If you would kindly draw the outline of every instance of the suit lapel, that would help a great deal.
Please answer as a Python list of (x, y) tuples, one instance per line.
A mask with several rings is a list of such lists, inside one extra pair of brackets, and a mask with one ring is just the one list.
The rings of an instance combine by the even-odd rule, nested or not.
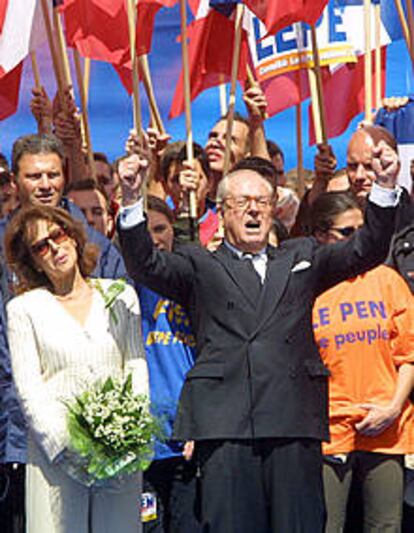
[(250, 305), (256, 309), (258, 302), (258, 292), (256, 279), (252, 281), (252, 276), (256, 276), (255, 272), (249, 271), (249, 266), (245, 261), (241, 260), (224, 245), (221, 245), (217, 251), (213, 255), (214, 258), (220, 262), (236, 285), (240, 290)]
[(291, 273), (291, 269), (294, 261), (294, 252), (283, 249), (279, 249), (269, 246), (267, 250), (268, 260), (266, 272), (266, 277), (258, 307), (256, 326), (253, 335), (258, 331), (273, 313), (286, 288)]

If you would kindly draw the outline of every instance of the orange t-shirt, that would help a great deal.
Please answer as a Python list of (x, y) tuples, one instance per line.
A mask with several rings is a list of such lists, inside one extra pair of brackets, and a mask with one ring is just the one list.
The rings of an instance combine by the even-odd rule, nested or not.
[(411, 403), (407, 401), (400, 416), (393, 425), (377, 436), (371, 437), (360, 435), (353, 425), (362, 420), (368, 412), (357, 405), (363, 403), (388, 404), (393, 397), (398, 375), (398, 367), (405, 363), (414, 363), (414, 298), (404, 280), (392, 269), (383, 265), (364, 274), (341, 283), (324, 293), (316, 300), (313, 312), (314, 333), (323, 360), (331, 373), (329, 380), (329, 400), (331, 443), (324, 443), (324, 454), (346, 453), (355, 450), (359, 450), (398, 454), (414, 452), (414, 413)]

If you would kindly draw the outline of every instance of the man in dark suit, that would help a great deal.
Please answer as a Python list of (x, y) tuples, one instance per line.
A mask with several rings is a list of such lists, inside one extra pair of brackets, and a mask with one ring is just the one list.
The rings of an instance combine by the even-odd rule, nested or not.
[(321, 469), (320, 441), (328, 438), (327, 389), (328, 372), (322, 363), (312, 333), (311, 311), (314, 298), (332, 285), (378, 264), (385, 259), (393, 229), (399, 194), (395, 187), (397, 159), (386, 146), (379, 145), (375, 162), (377, 180), (368, 203), (365, 225), (351, 240), (319, 248), (312, 238), (285, 241), (278, 249), (267, 245), (275, 193), (273, 185), (255, 170), (237, 170), (223, 179), (218, 188), (218, 205), (224, 226), (225, 242), (215, 253), (191, 245), (174, 254), (155, 250), (147, 231), (140, 188), (145, 172), (138, 157), (122, 170), (123, 207), (119, 220), (120, 240), (127, 268), (133, 279), (188, 307), (196, 336), (197, 363), (187, 376), (181, 398), (175, 429), (176, 439), (195, 441), (195, 452), (200, 468), (201, 494), (201, 518), (204, 531), (214, 533), (266, 533), (323, 532), (325, 516)]

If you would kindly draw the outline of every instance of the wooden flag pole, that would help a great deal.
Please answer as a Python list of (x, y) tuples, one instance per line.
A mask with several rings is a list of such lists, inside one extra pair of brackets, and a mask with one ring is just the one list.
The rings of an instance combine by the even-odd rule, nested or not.
[(62, 72), (62, 67), (60, 63), (58, 54), (56, 48), (53, 33), (51, 21), (49, 16), (48, 5), (48, 0), (41, 0), (41, 4), (46, 31), (49, 47), (52, 59), (52, 63), (56, 81), (58, 89), (58, 96), (62, 107), (65, 108), (65, 101), (63, 97), (64, 84), (64, 80)]
[(381, 46), (381, 4), (374, 4), (375, 22), (375, 106), (376, 110), (379, 110), (382, 104), (382, 75)]
[[(90, 77), (90, 68), (91, 62), (90, 58), (84, 58), (83, 77), (83, 87), (85, 98), (85, 102), (84, 102), (86, 111), (88, 109), (89, 101)], [(84, 124), (83, 120), (83, 116), (81, 114), (81, 130), (82, 142), (83, 146), (87, 148), (89, 143), (87, 138)], [(95, 179), (95, 164), (93, 170), (93, 176)], [(88, 155), (88, 162), (89, 160), (89, 153)]]
[(249, 64), (247, 64), (246, 67), (247, 80), (250, 86), (254, 85), (256, 82), (256, 80), (253, 73), (251, 68)]
[(160, 133), (165, 133), (165, 130), (155, 96), (151, 77), (148, 59), (148, 55), (146, 54), (140, 56), (140, 64), (144, 87), (147, 95), (151, 113), (155, 125), (157, 129)]
[(84, 70), (83, 75), (84, 85), (84, 89), (86, 101), (86, 105), (88, 108), (89, 100), (90, 85), (91, 65), (91, 59), (89, 58), (85, 58), (84, 61)]
[(65, 85), (68, 87), (72, 87), (72, 97), (73, 95), (73, 84), (70, 69), (70, 65), (69, 60), (63, 28), (60, 12), (55, 8), (53, 10), (53, 17), (56, 35), (57, 48), (57, 52), (59, 55), (59, 61), (63, 68), (62, 70), (64, 77)]
[(296, 106), (296, 133), (297, 155), (297, 171), (298, 187), (299, 197), (302, 198), (305, 192), (304, 171), (303, 158), (303, 143), (302, 120), (302, 106), (300, 101)]
[(411, 39), (410, 32), (408, 24), (403, 8), (401, 0), (394, 0), (394, 1), (398, 14), (404, 37), (410, 55), (411, 61), (414, 67), (414, 51), (411, 47)]
[(230, 167), (231, 149), (231, 140), (234, 118), (236, 94), (236, 87), (238, 72), (240, 57), (242, 30), (242, 26), (244, 11), (244, 4), (237, 3), (236, 7), (234, 45), (233, 52), (229, 100), (227, 116), (227, 124), (224, 159), (223, 170), (223, 177), (228, 173)]
[[(302, 103), (300, 99), (297, 105), (296, 103), (296, 139), (297, 161), (297, 180), (299, 197), (303, 198), (305, 191), (305, 178), (304, 173), (303, 150), (303, 138), (302, 115)], [(299, 66), (301, 70), (303, 67), (303, 36), (302, 31), (298, 32), (298, 26), (296, 23), (295, 30), (297, 35), (299, 52)], [(300, 96), (302, 93), (301, 71), (299, 69), (296, 73), (297, 82), (300, 92)]]
[[(187, 20), (186, 4), (185, 0), (180, 0), (181, 41), (182, 59), (183, 70), (184, 92), (185, 113), (186, 131), (186, 140), (187, 160), (192, 164), (194, 159), (193, 146), (193, 135), (192, 128), (191, 105), (190, 78), (189, 68), (188, 51)], [(197, 204), (195, 191), (191, 191), (189, 197), (190, 219), (196, 222), (197, 218)], [(193, 225), (192, 232), (195, 237), (195, 228)]]
[(316, 76), (315, 72), (313, 68), (309, 67), (307, 71), (308, 73), (309, 86), (310, 90), (312, 114), (314, 126), (316, 143), (319, 144), (323, 142), (322, 135), (320, 108), (319, 106), (316, 80)]
[(326, 128), (326, 122), (324, 101), (319, 52), (315, 26), (311, 24), (311, 35), (313, 64), (313, 68), (308, 69), (312, 103), (312, 110), (314, 121), (315, 134), (317, 143), (326, 143), (328, 140)]
[(139, 88), (139, 78), (137, 57), (136, 48), (136, 21), (137, 17), (135, 1), (133, 0), (126, 0), (127, 4), (128, 20), (129, 36), (131, 59), (133, 83), (133, 114), (134, 128), (137, 134), (139, 143), (142, 144), (143, 139), (142, 134), (142, 118)]
[(82, 122), (84, 133), (84, 140), (86, 145), (88, 162), (92, 178), (96, 181), (95, 165), (93, 155), (91, 140), (89, 121), (87, 109), (87, 102), (82, 71), (80, 55), (77, 49), (73, 49), (73, 56), (78, 87), (81, 103)]
[[(65, 88), (70, 87), (70, 92), (73, 99), (75, 99), (75, 95), (70, 67), (69, 57), (63, 27), (61, 15), (56, 8), (53, 10), (54, 22), (56, 35), (57, 49), (60, 63), (62, 66), (62, 72), (63, 72)], [(79, 91), (82, 103), (81, 124), (81, 130), (82, 144), (89, 150), (88, 146), (90, 145), (90, 136), (87, 131), (89, 129), (89, 125), (84, 123), (85, 118), (84, 109), (87, 109), (87, 99), (85, 108), (85, 101), (82, 100), (81, 90), (79, 87)], [(80, 63), (79, 54), (73, 54), (74, 61), (76, 57)], [(79, 85), (78, 73), (76, 73), (78, 87)], [(94, 177), (94, 165), (91, 171)], [(91, 162), (89, 159), (89, 151), (88, 154), (88, 161)], [(86, 120), (88, 120), (87, 113), (86, 115)], [(84, 82), (82, 82), (83, 87), (84, 89)]]
[(41, 87), (41, 82), (40, 73), (38, 65), (36, 53), (35, 51), (31, 51), (30, 53), (32, 69), (36, 89), (40, 89)]
[(372, 110), (373, 106), (372, 97), (372, 60), (371, 43), (372, 39), (371, 22), (371, 0), (364, 0), (364, 26), (365, 44), (364, 67), (365, 107), (365, 120), (372, 123)]

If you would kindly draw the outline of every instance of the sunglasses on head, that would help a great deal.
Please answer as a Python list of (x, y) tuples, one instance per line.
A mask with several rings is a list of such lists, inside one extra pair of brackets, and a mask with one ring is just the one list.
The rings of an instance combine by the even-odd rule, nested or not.
[(65, 229), (61, 228), (57, 228), (50, 233), (47, 237), (39, 241), (31, 246), (31, 250), (32, 254), (39, 257), (43, 257), (49, 252), (51, 247), (50, 245), (50, 241), (58, 245), (66, 241), (69, 237)]
[(334, 230), (341, 234), (344, 237), (349, 237), (354, 234), (354, 232), (358, 230), (360, 228), (352, 226), (347, 226), (345, 227), (331, 227), (330, 230)]

